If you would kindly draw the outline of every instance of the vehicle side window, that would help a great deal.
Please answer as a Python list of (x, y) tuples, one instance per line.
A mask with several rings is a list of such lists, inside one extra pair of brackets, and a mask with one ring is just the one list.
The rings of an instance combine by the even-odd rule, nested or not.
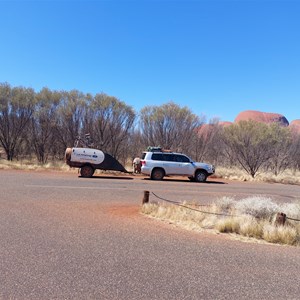
[(174, 161), (174, 155), (172, 154), (165, 154), (164, 157), (164, 161), (172, 161), (170, 162)]
[(176, 155), (175, 158), (176, 161), (178, 162), (187, 163), (191, 161), (185, 156), (181, 155), (180, 155)]
[(152, 157), (152, 160), (160, 161), (164, 160), (163, 155), (160, 153), (153, 153), (151, 159)]

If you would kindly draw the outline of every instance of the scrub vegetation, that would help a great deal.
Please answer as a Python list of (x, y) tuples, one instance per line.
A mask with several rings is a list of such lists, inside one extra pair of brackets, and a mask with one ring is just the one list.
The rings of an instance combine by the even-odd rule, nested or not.
[(173, 205), (163, 203), (147, 203), (142, 206), (141, 211), (144, 214), (162, 220), (167, 221), (189, 230), (194, 230), (198, 231), (209, 230), (216, 232), (236, 234), (237, 236), (264, 241), (272, 243), (300, 246), (300, 222), (288, 219), (284, 226), (276, 224), (275, 219), (277, 213), (282, 212), (286, 214), (288, 218), (296, 219), (300, 219), (300, 201), (293, 203), (287, 203), (279, 206), (269, 198), (258, 196), (254, 196), (237, 201), (233, 198), (225, 197), (221, 198), (216, 201), (212, 205), (200, 207), (194, 204), (183, 203), (183, 206)]
[(220, 178), (231, 180), (244, 181), (248, 181), (276, 183), (299, 185), (300, 183), (300, 170), (290, 169), (291, 168), (284, 170), (281, 174), (276, 175), (272, 172), (267, 170), (263, 172), (257, 174), (254, 178), (245, 172), (241, 169), (237, 167), (228, 168), (222, 167), (217, 167), (216, 170), (215, 177)]
[(115, 97), (101, 93), (94, 95), (83, 93), (77, 90), (67, 91), (57, 91), (44, 88), (38, 92), (26, 87), (13, 87), (6, 83), (0, 83), (0, 156), (10, 161), (18, 161), (29, 160), (36, 161), (40, 166), (55, 161), (63, 161), (65, 149), (73, 146), (76, 139), (88, 133), (92, 139), (91, 146), (99, 149), (110, 154), (124, 165), (150, 146), (156, 146), (189, 155), (193, 160), (207, 162), (216, 166), (217, 176), (225, 176), (233, 170), (242, 170), (244, 175), (261, 180), (264, 176), (270, 178), (269, 174), (277, 178), (289, 171), (295, 174), (300, 170), (300, 133), (289, 127), (285, 127), (277, 123), (268, 124), (252, 121), (242, 121), (228, 125), (224, 125), (216, 119), (206, 122), (205, 116), (197, 116), (187, 107), (181, 107), (172, 102), (166, 103), (159, 106), (147, 106), (137, 112), (130, 106)]

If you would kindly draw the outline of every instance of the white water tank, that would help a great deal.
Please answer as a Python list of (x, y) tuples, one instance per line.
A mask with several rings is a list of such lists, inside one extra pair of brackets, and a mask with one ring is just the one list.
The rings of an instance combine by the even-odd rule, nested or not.
[(69, 149), (69, 152), (71, 157), (70, 157), (69, 161), (74, 162), (84, 163), (97, 164), (101, 164), (104, 160), (105, 154), (100, 150), (88, 148), (72, 148), (71, 152), (71, 154)]

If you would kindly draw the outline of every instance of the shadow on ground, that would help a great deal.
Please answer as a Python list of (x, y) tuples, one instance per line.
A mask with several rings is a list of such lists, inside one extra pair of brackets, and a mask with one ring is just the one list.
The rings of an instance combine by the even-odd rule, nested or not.
[[(192, 181), (185, 179), (170, 178), (166, 178), (166, 176), (164, 179), (159, 181), (160, 180), (156, 180), (157, 181), (155, 182), (160, 182), (164, 181), (169, 182), (183, 182), (193, 184), (228, 184), (228, 183), (220, 181), (217, 181), (213, 180), (215, 181), (207, 180), (206, 182), (200, 183)], [(149, 181), (151, 180), (152, 181), (150, 178), (144, 178), (144, 180), (149, 180)], [(154, 179), (153, 182), (154, 181), (155, 181)]]
[(81, 176), (79, 176), (79, 178), (88, 179), (112, 179), (127, 180), (131, 180), (135, 179), (131, 177), (119, 176), (108, 176), (94, 175), (94, 176), (90, 178), (86, 178)]

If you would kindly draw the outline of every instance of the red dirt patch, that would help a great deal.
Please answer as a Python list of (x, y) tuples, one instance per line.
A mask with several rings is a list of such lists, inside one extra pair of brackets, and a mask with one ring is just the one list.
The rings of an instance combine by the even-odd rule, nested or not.
[(131, 218), (134, 217), (138, 216), (139, 211), (139, 207), (135, 205), (136, 206), (130, 205), (114, 205), (116, 206), (111, 206), (107, 209), (109, 213), (116, 216), (127, 217)]

